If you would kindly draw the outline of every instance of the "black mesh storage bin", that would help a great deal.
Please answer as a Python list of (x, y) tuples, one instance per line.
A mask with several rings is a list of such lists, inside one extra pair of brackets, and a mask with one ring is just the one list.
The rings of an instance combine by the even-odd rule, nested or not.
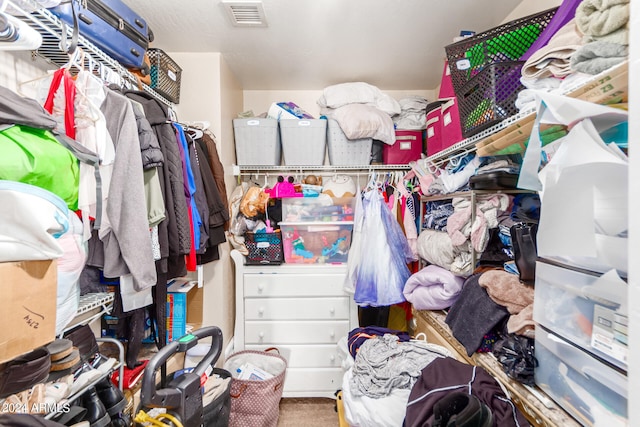
[(515, 103), (519, 92), (524, 88), (520, 80), (523, 61), (491, 64), (461, 88), (460, 94), (457, 96), (459, 104), (460, 122), (462, 129), (463, 136), (467, 138), (505, 119), (518, 113)]
[(455, 92), (457, 96), (464, 85), (478, 74), (486, 67), (494, 63), (518, 61), (521, 57), (537, 39), (554, 15), (558, 8), (553, 8), (542, 12), (517, 19), (447, 46), (445, 48), (450, 68), (452, 81)]
[(248, 252), (246, 259), (246, 264), (250, 265), (273, 264), (280, 264), (284, 262), (284, 257), (281, 230), (276, 230), (271, 233), (257, 233), (249, 232), (245, 233), (245, 242)]
[(180, 94), (181, 74), (182, 70), (175, 61), (160, 49), (154, 48), (150, 48), (147, 52), (150, 60), (151, 70), (150, 68), (151, 82), (151, 87), (160, 94), (164, 96), (170, 101), (177, 104), (180, 99)]

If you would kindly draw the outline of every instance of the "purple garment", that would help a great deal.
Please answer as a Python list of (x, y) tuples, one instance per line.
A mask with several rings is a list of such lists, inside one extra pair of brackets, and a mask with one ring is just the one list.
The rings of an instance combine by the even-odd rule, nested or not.
[(548, 24), (533, 44), (529, 48), (519, 59), (521, 61), (525, 61), (529, 59), (534, 52), (547, 45), (549, 41), (556, 33), (562, 27), (575, 17), (575, 11), (582, 0), (564, 0)]

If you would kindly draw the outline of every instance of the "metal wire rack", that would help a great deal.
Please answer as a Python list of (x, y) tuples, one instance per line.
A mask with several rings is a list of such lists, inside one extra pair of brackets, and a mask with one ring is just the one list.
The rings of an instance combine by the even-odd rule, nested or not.
[[(27, 11), (18, 4), (8, 0), (9, 4), (20, 13), (15, 16), (40, 33), (43, 40), (42, 45), (33, 53), (43, 58), (55, 66), (60, 67), (69, 62), (69, 56), (62, 48), (61, 41), (72, 38), (73, 29), (61, 21), (54, 15), (46, 9), (42, 8), (36, 3), (30, 0), (21, 0), (21, 3), (31, 3), (33, 12)], [(78, 46), (83, 50), (86, 66), (97, 65), (99, 74), (107, 69), (119, 76), (123, 85), (130, 88), (137, 88), (139, 83), (134, 75), (120, 64), (97, 47), (83, 36), (78, 35)], [(170, 107), (175, 105), (146, 84), (140, 83), (143, 90)]]

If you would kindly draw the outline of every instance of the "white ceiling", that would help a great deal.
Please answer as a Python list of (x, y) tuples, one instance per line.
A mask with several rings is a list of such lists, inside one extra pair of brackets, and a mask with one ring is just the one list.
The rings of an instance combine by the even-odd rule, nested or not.
[(262, 0), (269, 27), (257, 28), (240, 28), (232, 26), (220, 0), (123, 0), (146, 19), (156, 37), (152, 45), (167, 52), (221, 52), (244, 90), (319, 90), (333, 84), (354, 81), (364, 81), (385, 90), (433, 89), (440, 83), (445, 47), (461, 29), (483, 31), (500, 24), (522, 0)]

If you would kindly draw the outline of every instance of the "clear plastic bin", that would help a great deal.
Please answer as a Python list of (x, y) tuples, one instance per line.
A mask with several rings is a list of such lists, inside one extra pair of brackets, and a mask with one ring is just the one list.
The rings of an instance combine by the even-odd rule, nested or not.
[(627, 326), (628, 310), (626, 302), (628, 285), (620, 279), (553, 264), (548, 261), (544, 262), (538, 261), (536, 265), (536, 274), (533, 319), (539, 324), (562, 336), (584, 349), (599, 356), (622, 369), (627, 369), (628, 350), (627, 345)]
[(285, 263), (309, 264), (320, 263), (346, 263), (351, 242), (353, 222), (336, 222), (316, 223), (292, 222), (286, 223), (281, 221), (280, 225), (283, 238), (283, 244)]
[(282, 220), (286, 222), (331, 222), (354, 221), (355, 197), (332, 198), (325, 194), (321, 194), (317, 197), (287, 198), (282, 198)]
[[(537, 327), (535, 337), (535, 354), (538, 364), (535, 369), (535, 381), (540, 388), (582, 424), (587, 426), (602, 425), (626, 425), (627, 413), (628, 379), (624, 374), (550, 332)], [(620, 422), (613, 422), (616, 418)]]

